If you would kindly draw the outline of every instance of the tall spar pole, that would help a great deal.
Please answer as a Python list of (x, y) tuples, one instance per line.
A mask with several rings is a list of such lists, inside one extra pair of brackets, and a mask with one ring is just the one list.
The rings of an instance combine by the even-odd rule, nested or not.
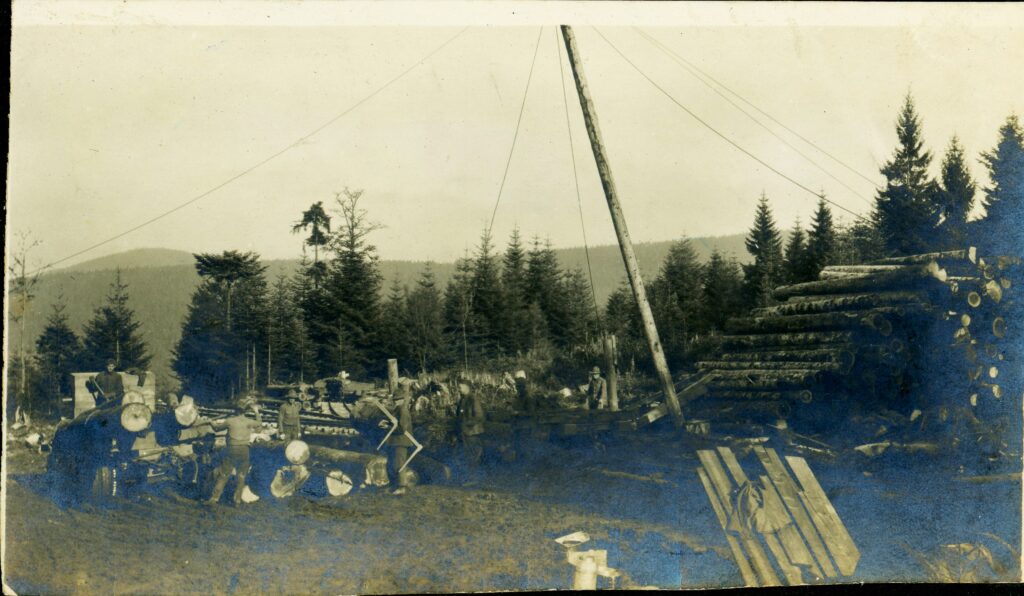
[(645, 288), (618, 198), (610, 167), (606, 157), (592, 100), (589, 94), (571, 26), (562, 25), (561, 30), (572, 71), (590, 142), (631, 286), (642, 320), (645, 334), (669, 409), (677, 426), (682, 426), (683, 416), (647, 297)]

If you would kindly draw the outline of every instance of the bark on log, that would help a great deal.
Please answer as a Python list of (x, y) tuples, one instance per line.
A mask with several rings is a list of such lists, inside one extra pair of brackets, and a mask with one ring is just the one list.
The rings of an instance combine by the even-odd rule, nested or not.
[(754, 333), (799, 332), (866, 328), (873, 329), (885, 336), (892, 334), (893, 323), (899, 323), (898, 318), (905, 314), (904, 307), (890, 306), (866, 310), (846, 311), (793, 315), (732, 318), (726, 324), (727, 331), (733, 333)]
[(758, 400), (742, 399), (738, 400), (720, 399), (708, 399), (699, 410), (703, 412), (710, 412), (718, 419), (731, 418), (742, 418), (746, 416), (768, 416), (778, 418), (788, 418), (792, 412), (792, 407), (788, 400)]
[(822, 371), (804, 370), (780, 370), (776, 371), (747, 369), (742, 370), (716, 371), (714, 378), (709, 386), (709, 391), (714, 392), (722, 390), (741, 390), (772, 391), (804, 388), (819, 383), (828, 374)]
[(857, 337), (855, 333), (848, 331), (823, 331), (819, 332), (730, 335), (724, 336), (723, 346), (727, 348), (737, 348), (794, 347), (799, 349), (806, 348), (829, 348), (840, 347), (853, 341)]
[(806, 404), (812, 402), (814, 398), (813, 392), (809, 390), (781, 391), (749, 391), (725, 390), (714, 394), (714, 399), (729, 400), (740, 400), (785, 401), (802, 403)]
[(767, 362), (805, 362), (852, 363), (855, 358), (853, 351), (841, 348), (821, 348), (817, 349), (767, 350), (759, 350), (743, 352), (728, 352), (721, 355), (720, 360), (734, 362), (750, 361)]
[(912, 288), (926, 280), (934, 277), (945, 278), (943, 271), (940, 275), (935, 269), (925, 266), (904, 267), (899, 270), (859, 277), (836, 279), (829, 279), (783, 286), (775, 289), (772, 295), (779, 300), (784, 300), (796, 296), (836, 294), (849, 294), (885, 290), (899, 289), (903, 290)]
[(842, 365), (838, 363), (828, 362), (784, 361), (771, 361), (767, 362), (751, 361), (720, 361), (702, 361), (697, 364), (699, 370), (731, 371), (736, 370), (755, 370), (778, 371), (795, 370), (837, 372), (842, 371)]
[(968, 247), (970, 248), (960, 250), (946, 251), (880, 259), (874, 262), (874, 264), (916, 264), (947, 260), (950, 261), (969, 261), (973, 263), (977, 262), (977, 252), (975, 247)]
[(923, 307), (926, 303), (924, 294), (916, 292), (898, 292), (885, 292), (844, 295), (833, 297), (810, 296), (808, 300), (791, 301), (775, 306), (758, 308), (751, 311), (751, 316), (777, 316), (803, 314), (811, 314), (863, 309), (870, 309), (889, 306), (904, 305), (911, 307), (919, 306)]

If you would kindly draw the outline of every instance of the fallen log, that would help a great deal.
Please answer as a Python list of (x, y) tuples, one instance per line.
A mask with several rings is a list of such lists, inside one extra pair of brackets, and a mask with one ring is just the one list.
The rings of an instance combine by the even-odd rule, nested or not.
[(934, 261), (968, 261), (975, 264), (978, 260), (975, 246), (960, 250), (945, 251), (906, 256), (885, 258), (874, 261), (874, 264), (917, 264), (926, 263)]
[(781, 389), (800, 388), (819, 383), (827, 373), (820, 371), (802, 369), (782, 370), (766, 370), (749, 369), (741, 370), (716, 371), (715, 376), (709, 387), (710, 391), (735, 389), (742, 390), (772, 391)]
[(733, 333), (753, 333), (796, 332), (851, 329), (864, 328), (872, 329), (886, 336), (891, 335), (894, 321), (898, 323), (898, 317), (904, 316), (906, 312), (903, 306), (888, 306), (867, 310), (858, 310), (776, 316), (750, 317), (741, 317), (730, 319), (726, 325), (726, 331)]
[(836, 294), (847, 294), (896, 289), (905, 290), (933, 277), (941, 281), (945, 279), (945, 272), (937, 267), (916, 266), (902, 268), (898, 270), (879, 273), (861, 277), (822, 280), (782, 286), (774, 290), (773, 295), (778, 301), (797, 296)]
[(814, 394), (809, 390), (804, 390), (782, 391), (753, 391), (731, 390), (724, 390), (714, 393), (715, 399), (732, 400), (764, 400), (775, 401), (780, 400), (803, 403), (805, 404), (810, 403), (814, 400)]
[(727, 352), (720, 356), (721, 361), (738, 362), (748, 361), (771, 362), (815, 362), (848, 363), (852, 364), (855, 359), (854, 351), (843, 348), (818, 348), (820, 349), (760, 350), (740, 352)]
[(755, 361), (702, 361), (697, 364), (698, 370), (805, 370), (837, 372), (842, 371), (842, 365), (838, 363), (828, 362), (784, 361), (769, 361), (765, 362)]
[(831, 297), (809, 296), (807, 300), (791, 301), (775, 306), (758, 308), (751, 311), (751, 316), (768, 316), (810, 314), (852, 310), (867, 309), (889, 306), (903, 305), (914, 306), (925, 306), (924, 295), (918, 292), (902, 291), (885, 292), (842, 295)]
[(723, 347), (732, 348), (794, 347), (800, 349), (842, 347), (854, 341), (856, 334), (849, 331), (821, 331), (819, 332), (792, 333), (749, 334), (743, 335), (728, 335), (723, 338)]
[(792, 407), (789, 401), (783, 400), (754, 400), (746, 399), (740, 400), (714, 399), (705, 401), (699, 411), (702, 415), (713, 419), (727, 417), (764, 416), (778, 418), (788, 418), (792, 413)]

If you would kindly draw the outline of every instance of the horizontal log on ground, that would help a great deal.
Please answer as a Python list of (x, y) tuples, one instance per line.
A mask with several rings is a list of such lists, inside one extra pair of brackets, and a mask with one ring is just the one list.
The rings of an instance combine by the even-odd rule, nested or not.
[(777, 370), (747, 369), (745, 370), (724, 370), (716, 371), (714, 377), (709, 386), (711, 392), (724, 389), (755, 390), (769, 391), (778, 389), (803, 388), (808, 385), (819, 383), (828, 375), (828, 372), (804, 369)]
[(926, 263), (934, 261), (962, 261), (977, 262), (977, 252), (975, 247), (970, 247), (965, 249), (949, 251), (945, 251), (879, 259), (872, 264), (915, 264)]
[(740, 362), (744, 361), (773, 362), (781, 361), (788, 362), (809, 362), (852, 363), (855, 358), (855, 353), (850, 349), (843, 347), (836, 347), (832, 348), (773, 350), (769, 349), (738, 352), (727, 352), (720, 356), (721, 361)]
[(806, 348), (840, 347), (840, 345), (850, 343), (857, 339), (857, 334), (850, 331), (819, 331), (817, 332), (752, 334), (730, 335), (723, 336), (723, 345), (726, 349), (733, 348), (754, 348), (777, 347), (781, 348), (792, 347), (799, 349)]
[(895, 264), (883, 265), (869, 265), (831, 265), (823, 268), (821, 272), (850, 273), (857, 273), (866, 274), (900, 270), (906, 267), (906, 265)]
[(888, 292), (853, 294), (826, 298), (815, 296), (809, 299), (794, 302), (790, 301), (776, 306), (758, 308), (751, 311), (751, 316), (771, 316), (805, 314), (812, 314), (873, 308), (902, 305), (908, 305), (912, 307), (922, 307), (926, 305), (925, 294), (916, 292)]
[(704, 361), (698, 362), (698, 369), (703, 370), (729, 371), (734, 370), (805, 370), (839, 372), (844, 369), (841, 364), (832, 362), (781, 361), (769, 361), (765, 362), (755, 361)]
[(775, 289), (773, 295), (776, 299), (785, 300), (794, 296), (845, 294), (861, 293), (879, 290), (905, 289), (913, 289), (929, 278), (945, 279), (945, 272), (926, 266), (905, 267), (895, 271), (882, 272), (865, 276), (836, 279), (827, 279), (784, 286)]
[(730, 400), (741, 401), (739, 400), (786, 401), (801, 403), (811, 403), (814, 399), (814, 395), (812, 391), (804, 389), (805, 390), (779, 391), (754, 391), (724, 390), (711, 394), (712, 399)]
[(793, 408), (788, 400), (742, 400), (708, 399), (696, 409), (704, 417), (710, 418), (712, 422), (723, 419), (750, 416), (769, 416), (777, 418), (786, 418), (790, 416)]
[(752, 317), (741, 317), (729, 319), (726, 325), (727, 333), (755, 333), (796, 332), (866, 328), (874, 330), (885, 336), (891, 335), (894, 327), (899, 325), (900, 319), (907, 313), (907, 306), (885, 306), (871, 309), (791, 315)]

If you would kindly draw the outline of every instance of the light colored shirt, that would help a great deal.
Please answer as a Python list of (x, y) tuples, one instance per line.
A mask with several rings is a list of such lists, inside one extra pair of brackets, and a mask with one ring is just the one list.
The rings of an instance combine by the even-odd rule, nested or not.
[(226, 419), (220, 423), (220, 426), (224, 426), (228, 429), (227, 438), (227, 445), (232, 446), (249, 445), (253, 432), (258, 432), (262, 428), (260, 422), (253, 419), (248, 418), (243, 414), (237, 414)]

